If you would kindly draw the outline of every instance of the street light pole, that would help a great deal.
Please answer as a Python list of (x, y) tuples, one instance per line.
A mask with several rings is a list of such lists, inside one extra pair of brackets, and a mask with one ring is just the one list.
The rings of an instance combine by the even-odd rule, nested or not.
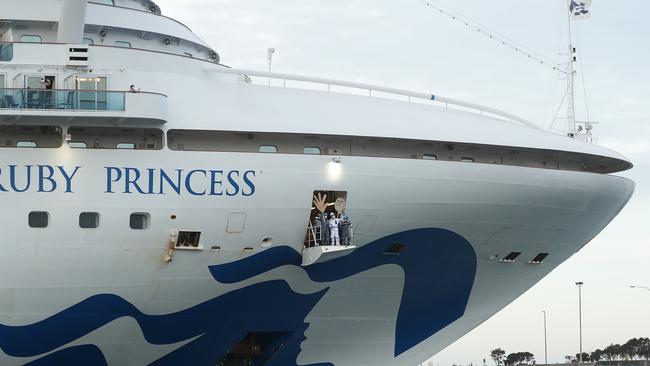
[[(272, 67), (273, 55), (275, 52), (276, 51), (275, 48), (268, 48), (267, 51), (267, 58), (268, 68), (268, 72), (271, 73)], [(269, 75), (268, 83), (269, 87), (271, 84), (271, 78)]]
[(579, 295), (579, 342), (580, 346), (579, 353), (579, 363), (582, 363), (582, 311), (581, 292), (581, 288), (584, 283), (582, 282), (577, 282), (575, 283), (578, 287)]
[(547, 314), (545, 310), (543, 311), (544, 319), (544, 343), (545, 365), (548, 365), (547, 352)]

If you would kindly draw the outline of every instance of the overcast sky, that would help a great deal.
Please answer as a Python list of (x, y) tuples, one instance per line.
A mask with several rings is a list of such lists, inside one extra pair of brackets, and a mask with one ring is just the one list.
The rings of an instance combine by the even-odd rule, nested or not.
[[(370, 83), (455, 97), (509, 111), (548, 127), (562, 94), (557, 74), (428, 8), (419, 0), (157, 0), (164, 13), (185, 23), (221, 54), (222, 63), (239, 68), (266, 69), (266, 49), (275, 46), (274, 71)], [(594, 0), (592, 19), (576, 23), (591, 118), (602, 123), (596, 129), (600, 144), (617, 150), (632, 160), (636, 168), (623, 174), (637, 182), (637, 191), (627, 208), (600, 236), (516, 301), (478, 328), (432, 358), (433, 365), (480, 364), (492, 348), (503, 347), (507, 352), (531, 351), (540, 363), (544, 362), (542, 310), (548, 311), (549, 362), (562, 362), (565, 355), (578, 353), (578, 314), (576, 281), (584, 281), (583, 297), (584, 350), (588, 351), (635, 337), (650, 337), (650, 291), (629, 289), (630, 284), (650, 285), (650, 216), (647, 212), (650, 202), (650, 51), (648, 46), (650, 3), (646, 0), (612, 1)], [(436, 1), (553, 59), (567, 47), (564, 0), (446, 0)], [(578, 119), (586, 119), (583, 97), (579, 97)]]

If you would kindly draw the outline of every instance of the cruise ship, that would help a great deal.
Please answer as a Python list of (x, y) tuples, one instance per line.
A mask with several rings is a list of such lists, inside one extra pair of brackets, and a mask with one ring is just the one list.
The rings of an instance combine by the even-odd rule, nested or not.
[(0, 17), (0, 365), (128, 365), (313, 366), (414, 365), (424, 361), (498, 312), (587, 244), (618, 215), (632, 195), (635, 183), (616, 174), (632, 168), (630, 160), (590, 141), (590, 129), (570, 131), (569, 136), (550, 133), (521, 118), (494, 109), (433, 94), (312, 77), (237, 69), (222, 64), (218, 53), (183, 24), (162, 14), (158, 5), (148, 0), (3, 0)]

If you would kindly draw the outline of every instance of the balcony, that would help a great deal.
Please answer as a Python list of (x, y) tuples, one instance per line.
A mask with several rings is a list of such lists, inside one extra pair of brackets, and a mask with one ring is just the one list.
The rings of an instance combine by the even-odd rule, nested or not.
[(162, 94), (146, 92), (105, 91), (87, 90), (35, 89), (6, 89), (0, 88), (0, 122), (10, 123), (27, 122), (48, 122), (52, 123), (73, 122), (78, 123), (82, 122), (90, 124), (115, 123), (164, 124), (167, 120), (167, 97)]

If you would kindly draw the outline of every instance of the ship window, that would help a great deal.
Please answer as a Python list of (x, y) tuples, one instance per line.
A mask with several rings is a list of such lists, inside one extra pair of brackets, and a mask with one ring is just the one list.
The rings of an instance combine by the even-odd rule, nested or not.
[(321, 153), (321, 149), (318, 147), (306, 147), (303, 149), (303, 153), (309, 155), (320, 155)]
[(505, 257), (500, 261), (505, 262), (515, 262), (515, 260), (523, 253), (519, 252), (511, 252)]
[(68, 133), (74, 141), (77, 148), (102, 149), (124, 149), (147, 150), (158, 150), (162, 149), (163, 139), (163, 133), (160, 129), (146, 128), (132, 128), (110, 127), (74, 126), (67, 129)]
[(130, 216), (130, 228), (134, 230), (144, 230), (148, 229), (149, 225), (150, 218), (149, 214), (145, 213), (132, 213)]
[(180, 231), (182, 232), (179, 232), (176, 244), (176, 247), (181, 249), (186, 248), (190, 249), (195, 248), (199, 248), (199, 244), (200, 240), (201, 232)]
[(42, 37), (38, 35), (22, 35), (20, 38), (20, 42), (29, 43), (42, 43)]
[(128, 48), (132, 48), (132, 46), (130, 42), (124, 41), (115, 41), (115, 45), (119, 47)]
[(436, 155), (430, 154), (424, 154), (422, 158), (422, 159), (427, 160), (436, 160), (438, 159)]
[(529, 262), (532, 264), (542, 264), (543, 262), (549, 254), (550, 253), (539, 253), (534, 259)]
[(70, 148), (77, 149), (85, 149), (87, 148), (87, 144), (84, 142), (76, 142), (72, 141), (67, 143)]
[(101, 4), (114, 6), (115, 4), (114, 5), (114, 0), (96, 0), (97, 2)]
[(467, 162), (471, 163), (475, 162), (475, 159), (470, 157), (463, 157), (459, 160), (462, 162)]
[(36, 148), (37, 146), (37, 144), (35, 142), (31, 141), (20, 141), (16, 143), (16, 147), (23, 148)]
[(89, 45), (94, 45), (94, 43), (93, 39), (88, 37), (84, 37), (83, 39), (83, 43)]
[(93, 212), (82, 212), (79, 216), (79, 224), (80, 228), (89, 229), (91, 229), (98, 228), (99, 224), (99, 213)]
[(5, 62), (11, 61), (13, 58), (13, 44), (0, 44), (0, 61)]
[(34, 228), (44, 228), (48, 227), (49, 221), (49, 213), (47, 212), (35, 211), (29, 213), (28, 217), (28, 221), (29, 227)]
[(259, 150), (257, 150), (261, 153), (277, 153), (278, 150), (276, 146), (272, 145), (261, 145), (263, 146), (259, 146)]
[(134, 143), (119, 143), (116, 145), (116, 149), (135, 149), (136, 147)]
[(184, 55), (188, 57), (193, 58), (193, 55), (192, 54), (188, 52), (184, 52)]
[[(61, 128), (57, 126), (27, 125), (0, 125), (0, 147), (13, 148), (17, 147), (30, 148), (59, 148), (62, 144), (62, 137)], [(5, 95), (0, 102), (0, 107), (7, 104), (11, 106), (16, 104), (12, 95)]]

